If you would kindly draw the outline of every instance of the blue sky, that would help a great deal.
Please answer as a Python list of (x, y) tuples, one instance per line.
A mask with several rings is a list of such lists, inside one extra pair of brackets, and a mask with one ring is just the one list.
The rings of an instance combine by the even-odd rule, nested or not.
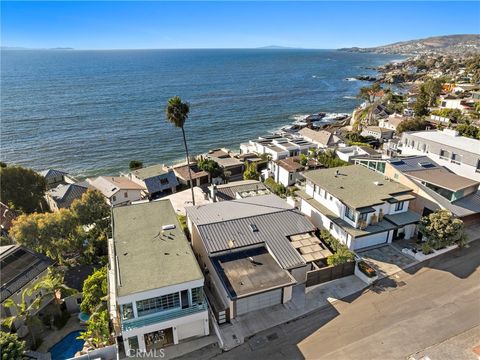
[(72, 47), (76, 49), (198, 48), (241, 48), (271, 45), (311, 48), (334, 48), (352, 46), (374, 46), (399, 41), (448, 34), (480, 33), (480, 2), (364, 2), (360, 1), (348, 2), (122, 2), (1, 2), (1, 13), (2, 46), (16, 46), (33, 48)]

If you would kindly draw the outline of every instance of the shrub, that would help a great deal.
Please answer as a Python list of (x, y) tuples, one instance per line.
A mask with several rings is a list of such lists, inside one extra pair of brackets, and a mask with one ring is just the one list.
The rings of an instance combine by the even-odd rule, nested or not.
[(358, 266), (359, 270), (367, 276), (371, 278), (376, 276), (377, 275), (375, 269), (374, 269), (368, 264), (364, 261), (360, 261), (359, 263), (358, 261)]
[(422, 244), (422, 251), (424, 255), (427, 255), (432, 253), (433, 251), (429, 243), (428, 244), (427, 242)]
[(264, 183), (271, 191), (280, 196), (284, 196), (286, 193), (286, 189), (284, 185), (282, 184), (277, 183), (272, 179), (274, 178), (267, 178)]
[(333, 254), (327, 258), (327, 264), (331, 266), (338, 265), (355, 260), (354, 259), (354, 254), (343, 244), (342, 244), (336, 239), (326, 230), (321, 230), (320, 236), (330, 249), (332, 250)]
[(12, 334), (2, 331), (0, 333), (0, 339), (1, 359), (9, 360), (12, 359), (22, 359), (23, 352), (25, 348), (25, 341), (19, 340), (16, 334)]
[(138, 160), (131, 160), (129, 164), (129, 169), (131, 170), (135, 170), (143, 167), (143, 162), (142, 162)]

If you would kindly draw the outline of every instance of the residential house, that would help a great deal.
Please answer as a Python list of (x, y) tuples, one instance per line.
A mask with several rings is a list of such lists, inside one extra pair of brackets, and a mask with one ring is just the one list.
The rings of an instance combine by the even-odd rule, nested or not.
[(300, 135), (306, 140), (314, 144), (319, 148), (328, 148), (336, 146), (341, 140), (340, 138), (331, 132), (324, 130), (315, 131), (309, 128), (304, 128), (299, 131)]
[[(7, 308), (3, 306), (7, 299), (11, 299), (17, 304), (21, 303), (23, 293), (25, 289), (31, 289), (47, 276), (49, 267), (53, 266), (53, 261), (41, 254), (35, 252), (22, 246), (12, 245), (0, 246), (0, 267), (2, 282), (0, 296), (0, 301), (1, 319), (11, 316), (16, 315), (14, 307)], [(22, 327), (22, 322), (18, 320), (13, 324), (20, 338), (25, 336), (27, 330)], [(40, 289), (25, 297), (26, 304), (30, 304), (35, 299), (43, 295)], [(39, 313), (50, 301), (41, 301), (40, 308), (35, 311), (35, 314)]]
[(54, 169), (49, 169), (39, 172), (40, 175), (45, 178), (46, 188), (49, 189), (53, 188), (61, 184), (64, 184), (75, 183), (75, 179), (71, 178), (66, 172)]
[(357, 163), (369, 168), (412, 189), (416, 195), (416, 199), (410, 203), (409, 209), (423, 216), (427, 215), (434, 211), (441, 209), (449, 210), (454, 216), (463, 220), (466, 225), (480, 223), (480, 198), (479, 181), (474, 180), (460, 176), (433, 161), (429, 157), (420, 155), (382, 160), (375, 159), (365, 160), (359, 160)]
[(398, 138), (393, 138), (383, 143), (382, 148), (384, 154), (389, 157), (395, 157), (401, 154), (401, 150), (399, 146), (398, 146), (401, 140)]
[(371, 136), (381, 141), (391, 139), (393, 136), (394, 132), (395, 131), (391, 129), (378, 126), (367, 126), (362, 130), (361, 135), (365, 137), (370, 136)]
[(209, 187), (208, 192), (208, 197), (211, 202), (217, 202), (224, 201), (247, 198), (247, 197), (270, 194), (270, 192), (266, 186), (261, 181), (255, 180), (243, 180), (241, 181), (237, 181), (230, 183), (218, 185), (213, 185)]
[(158, 200), (113, 209), (113, 239), (109, 239), (109, 307), (112, 320), (117, 335), (122, 337), (126, 355), (135, 355), (136, 349), (143, 352), (157, 350), (182, 342), (190, 338), (204, 336), (209, 334), (208, 306), (203, 293), (204, 278), (190, 245), (181, 227), (176, 214), (169, 200)]
[(250, 140), (249, 143), (244, 143), (240, 144), (240, 154), (254, 152), (260, 155), (266, 154), (269, 155), (272, 160), (278, 160), (293, 156), (297, 156), (301, 154), (307, 154), (310, 149), (318, 147), (315, 144), (301, 137), (295, 137), (290, 134), (273, 134), (260, 137), (256, 140)]
[(81, 198), (84, 193), (88, 190), (89, 183), (85, 181), (85, 182), (76, 183), (72, 184), (61, 184), (56, 187), (51, 189), (47, 191), (45, 197), (48, 205), (51, 211), (57, 211), (62, 208), (69, 208), (74, 201)]
[(102, 193), (106, 199), (107, 203), (112, 206), (126, 205), (142, 199), (143, 186), (124, 177), (115, 177), (101, 176), (94, 179), (86, 179), (92, 187)]
[(475, 139), (460, 136), (457, 131), (450, 129), (445, 129), (442, 131), (435, 130), (412, 132), (406, 132), (402, 134), (401, 143), (402, 155), (425, 155), (440, 165), (446, 167), (455, 173), (461, 176), (480, 181), (480, 141)]
[(245, 170), (245, 166), (243, 162), (233, 156), (232, 156), (230, 152), (223, 149), (216, 149), (208, 152), (205, 157), (214, 161), (219, 165), (228, 181), (232, 181), (241, 180), (243, 177), (243, 173)]
[(394, 113), (396, 114), (389, 115), (387, 118), (379, 120), (379, 127), (385, 129), (396, 131), (398, 126), (404, 121), (408, 119), (404, 116)]
[[(199, 186), (210, 183), (210, 174), (207, 172), (200, 169), (196, 163), (190, 163), (190, 171), (194, 187), (195, 186)], [(180, 184), (186, 186), (190, 187), (190, 181), (189, 168), (187, 164), (173, 166), (173, 170)]]
[(175, 193), (178, 185), (179, 184), (174, 172), (172, 169), (166, 170), (163, 165), (153, 165), (147, 167), (138, 169), (131, 172), (127, 176), (130, 180), (142, 186), (146, 191), (150, 199), (155, 199), (168, 194)]
[(19, 214), (15, 210), (11, 209), (6, 205), (4, 203), (0, 202), (0, 229), (1, 235), (7, 235), (12, 225), (14, 220), (18, 217)]
[[(201, 267), (206, 275), (207, 290), (216, 314), (224, 312), (226, 321), (252, 311), (287, 302), (291, 299), (293, 285), (304, 284), (306, 280), (306, 274), (321, 251), (320, 242), (315, 236), (316, 228), (299, 212), (277, 196), (271, 194), (230, 201), (225, 201), (201, 206), (187, 207), (187, 222), (192, 238), (192, 245)], [(310, 255), (307, 260), (294, 245), (300, 235), (314, 248), (309, 248)]]
[(356, 146), (350, 146), (337, 148), (335, 152), (338, 157), (344, 161), (353, 163), (355, 159), (366, 157), (375, 157), (373, 156), (381, 157), (381, 153), (380, 153), (373, 149), (367, 146), (360, 146), (354, 145)]
[(294, 157), (290, 157), (283, 159), (274, 161), (270, 161), (269, 169), (267, 175), (273, 178), (275, 182), (282, 184), (286, 187), (293, 185), (304, 177), (300, 174), (305, 170), (319, 168), (323, 166), (314, 159), (308, 159), (306, 165), (301, 165), (301, 158), (297, 156)]
[(371, 246), (391, 243), (395, 238), (402, 237), (409, 239), (414, 235), (420, 216), (409, 210), (409, 202), (415, 199), (412, 189), (390, 180), (360, 165), (353, 165), (345, 167), (324, 169), (310, 171), (303, 173), (307, 181), (305, 192), (297, 192), (301, 198), (301, 211), (308, 216), (318, 228), (328, 230), (330, 234), (343, 243), (351, 250), (357, 250)]
[(76, 313), (80, 312), (80, 305), (83, 299), (83, 286), (84, 282), (89, 276), (93, 274), (94, 270), (94, 266), (86, 264), (81, 264), (72, 267), (68, 267), (65, 272), (64, 279), (64, 284), (70, 288), (75, 290), (76, 293), (65, 298), (64, 297), (64, 301), (67, 311), (71, 313)]

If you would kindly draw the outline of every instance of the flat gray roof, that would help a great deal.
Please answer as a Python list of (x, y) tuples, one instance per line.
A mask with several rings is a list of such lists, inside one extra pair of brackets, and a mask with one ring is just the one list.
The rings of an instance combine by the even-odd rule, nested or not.
[(265, 248), (259, 248), (247, 250), (221, 256), (213, 257), (212, 262), (221, 280), (231, 299), (234, 299), (270, 290), (295, 284), (296, 282), (287, 271), (281, 268)]
[(161, 175), (162, 175), (168, 172), (164, 170), (164, 166), (160, 164), (156, 164), (158, 165), (154, 165), (139, 169), (132, 171), (132, 175), (133, 174), (138, 178), (142, 180), (143, 180)]
[[(123, 296), (204, 278), (189, 243), (180, 227), (177, 216), (169, 200), (156, 201), (113, 208), (113, 236), (116, 254), (118, 258), (119, 283), (117, 287), (117, 296)], [(161, 230), (164, 225), (175, 225), (175, 229)]]
[(355, 209), (381, 204), (399, 194), (412, 192), (413, 190), (403, 185), (393, 181), (386, 180), (383, 176), (360, 165), (349, 166), (309, 171), (303, 173), (306, 179), (310, 180), (315, 184), (351, 207)]

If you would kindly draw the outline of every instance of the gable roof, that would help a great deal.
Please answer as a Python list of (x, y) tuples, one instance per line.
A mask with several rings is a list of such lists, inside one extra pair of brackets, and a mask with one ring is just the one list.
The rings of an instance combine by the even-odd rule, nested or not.
[[(188, 166), (186, 163), (185, 165), (181, 165), (173, 167), (173, 171), (175, 172), (176, 176), (186, 181), (189, 180), (189, 175)], [(197, 164), (193, 163), (195, 164), (190, 164), (191, 175), (192, 179), (195, 179), (207, 176), (208, 178), (209, 174), (209, 173), (205, 171), (200, 169)]]
[(407, 193), (413, 192), (413, 190), (403, 185), (393, 181), (386, 180), (383, 176), (360, 165), (351, 165), (351, 166), (323, 169), (304, 172), (304, 177), (334, 196), (349, 206), (355, 209), (372, 206), (384, 203), (386, 201), (399, 201), (394, 197)]
[(92, 186), (101, 192), (105, 197), (109, 198), (118, 192), (122, 190), (143, 190), (144, 187), (124, 177), (114, 177), (100, 176), (90, 182)]
[(440, 168), (435, 168), (415, 171), (411, 171), (406, 173), (407, 176), (414, 178), (422, 182), (426, 182), (453, 191), (453, 192), (473, 186), (478, 186), (480, 183), (474, 180), (460, 176), (444, 168), (438, 167)]
[(69, 175), (66, 172), (54, 169), (47, 169), (40, 172), (38, 173), (45, 178), (53, 177)]
[(88, 189), (88, 185), (85, 181), (81, 183), (71, 184), (62, 184), (48, 191), (47, 193), (57, 204), (58, 208), (66, 208), (70, 207), (74, 200), (79, 199)]
[(406, 118), (398, 114), (392, 114), (386, 119), (385, 119), (388, 123), (392, 125), (396, 128), (399, 124), (406, 120)]
[(330, 145), (335, 142), (334, 135), (331, 133), (325, 130), (316, 131), (308, 128), (304, 128), (299, 131), (299, 134), (313, 141), (323, 145), (326, 146)]

